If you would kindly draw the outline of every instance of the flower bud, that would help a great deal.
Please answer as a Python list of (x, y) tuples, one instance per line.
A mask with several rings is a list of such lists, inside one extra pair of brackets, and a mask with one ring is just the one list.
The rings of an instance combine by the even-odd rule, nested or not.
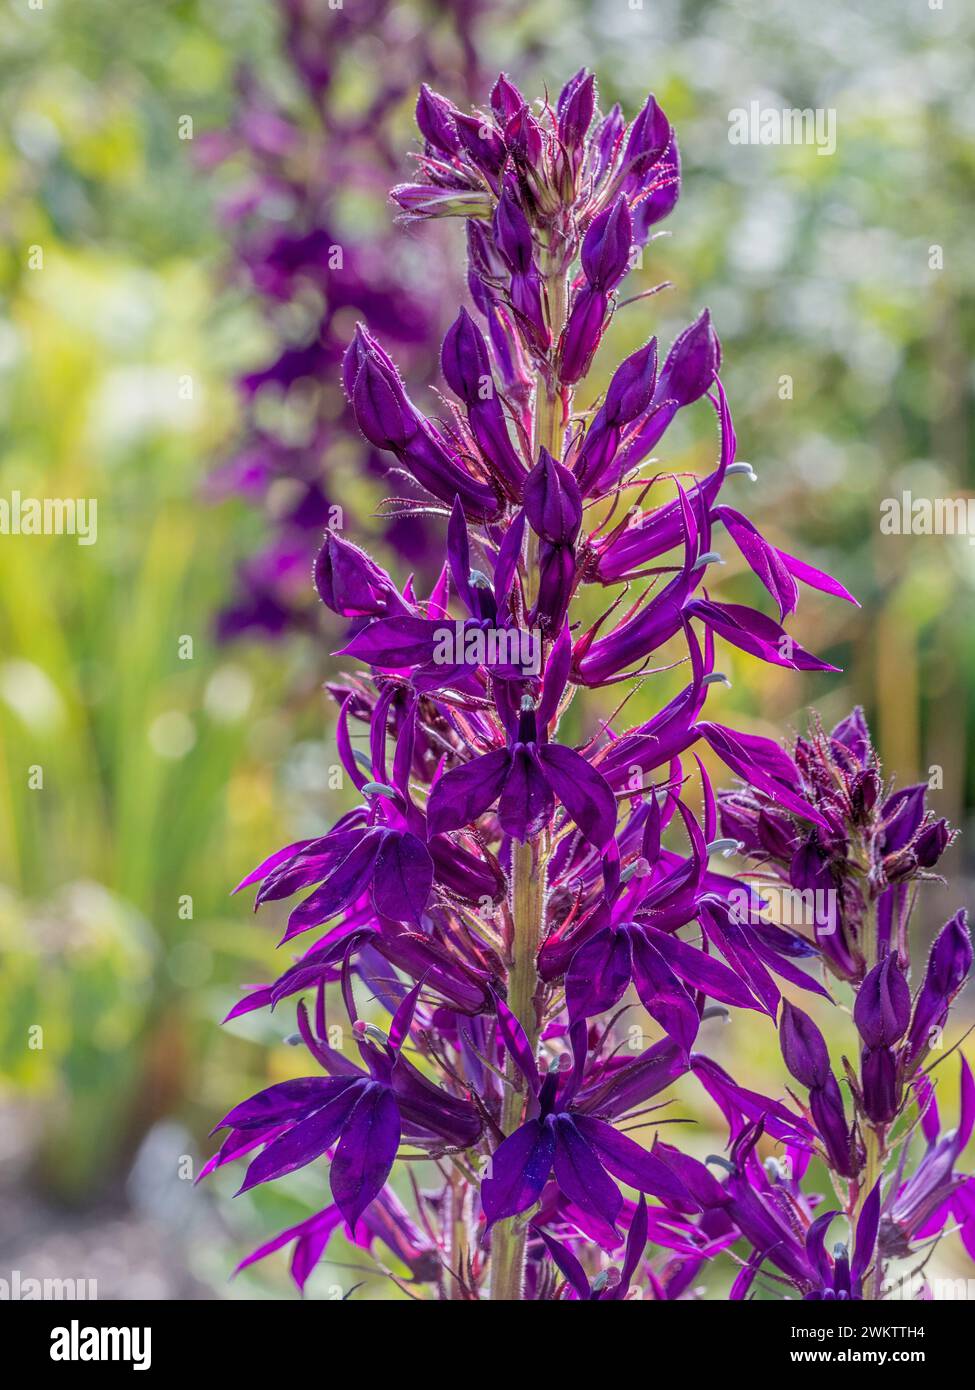
[(592, 174), (594, 182), (598, 182), (603, 173), (607, 170), (615, 158), (625, 126), (625, 121), (620, 107), (617, 102), (596, 128), (591, 141), (593, 160)]
[(579, 533), (582, 517), (582, 501), (574, 476), (568, 469), (554, 460), (546, 449), (542, 446), (538, 462), (527, 476), (524, 486), (523, 502), (529, 523), (539, 537), (551, 543), (570, 547), (574, 545)]
[(951, 834), (946, 820), (939, 819), (925, 826), (918, 835), (913, 847), (914, 853), (920, 868), (925, 869), (933, 868), (946, 850), (951, 840)]
[(898, 1075), (897, 1057), (889, 1046), (866, 1047), (861, 1060), (861, 1084), (864, 1110), (870, 1122), (880, 1125), (889, 1124), (897, 1114), (900, 1105), (901, 1087)]
[(607, 293), (613, 290), (627, 272), (632, 243), (632, 221), (626, 198), (621, 194), (612, 205), (605, 209), (594, 218), (583, 240), (581, 255), (583, 269), (592, 288)]
[(537, 170), (542, 163), (543, 142), (541, 129), (529, 106), (525, 105), (511, 117), (505, 128), (505, 142), (514, 159), (530, 170)]
[(519, 500), (526, 469), (509, 438), (502, 406), (495, 393), (487, 345), (480, 329), (464, 308), (446, 334), (441, 353), (442, 370), (448, 385), (465, 403), (472, 432), (482, 452), (486, 466), (512, 500)]
[(485, 175), (493, 187), (504, 165), (506, 150), (504, 142), (495, 129), (482, 117), (458, 113), (453, 118), (460, 141), (472, 163)]
[(402, 449), (416, 432), (418, 427), (417, 415), (400, 383), (386, 371), (378, 359), (369, 354), (364, 360), (357, 374), (352, 395), (352, 404), (357, 423), (368, 441), (379, 448)]
[(458, 316), (445, 335), (441, 353), (441, 365), (444, 377), (449, 387), (466, 404), (476, 401), (483, 388), (483, 382), (491, 376), (490, 362), (484, 337), (466, 309), (462, 307)]
[(710, 388), (720, 364), (720, 348), (710, 320), (709, 310), (705, 309), (696, 321), (679, 335), (669, 352), (660, 376), (655, 394), (655, 400), (673, 399), (682, 407), (694, 402)]
[(973, 951), (965, 910), (961, 909), (944, 926), (933, 944), (928, 960), (925, 976), (916, 1001), (908, 1041), (908, 1058), (913, 1063), (929, 1049), (932, 1031), (943, 1026), (952, 1002), (964, 984), (972, 965)]
[(786, 1000), (783, 1002), (780, 1029), (780, 1045), (787, 1068), (793, 1077), (809, 1089), (824, 1087), (832, 1077), (828, 1051), (821, 1032), (809, 1016)]
[(346, 618), (369, 616), (386, 616), (392, 611), (408, 612), (388, 574), (358, 547), (328, 532), (315, 562), (314, 581), (322, 601), (334, 612)]
[(654, 168), (645, 188), (635, 194), (631, 205), (634, 244), (642, 246), (646, 243), (651, 228), (670, 214), (679, 199), (681, 174), (680, 157), (676, 139), (672, 138), (669, 148)]
[(855, 1177), (861, 1166), (860, 1154), (855, 1150), (853, 1136), (847, 1123), (842, 1094), (834, 1076), (830, 1073), (825, 1087), (812, 1089), (809, 1096), (811, 1114), (827, 1153), (831, 1167), (840, 1175), (846, 1177)]
[(490, 93), (490, 103), (492, 111), (499, 123), (503, 126), (517, 113), (526, 107), (525, 100), (521, 93), (505, 74), (500, 73)]
[(426, 142), (437, 151), (448, 156), (457, 154), (460, 150), (460, 142), (455, 124), (455, 117), (459, 114), (447, 98), (432, 90), (425, 84), (421, 84), (416, 105), (416, 119), (417, 125)]
[(565, 384), (573, 384), (586, 375), (590, 363), (601, 340), (608, 304), (607, 296), (602, 292), (593, 290), (589, 285), (584, 285), (574, 301), (562, 342), (559, 378)]
[(526, 274), (533, 268), (534, 244), (529, 223), (510, 181), (506, 179), (494, 216), (494, 239), (498, 249), (513, 273)]
[(672, 133), (670, 122), (651, 94), (631, 126), (624, 156), (624, 167), (628, 187), (637, 187), (663, 155), (670, 144)]
[(530, 617), (531, 623), (539, 625), (548, 633), (557, 632), (562, 627), (573, 590), (576, 574), (576, 560), (572, 547), (549, 543), (543, 540), (540, 545), (538, 563), (539, 573), (538, 596)]
[(866, 822), (878, 799), (881, 788), (880, 778), (875, 769), (870, 768), (855, 774), (850, 786), (850, 801), (854, 819), (861, 824)]
[(575, 168), (581, 164), (584, 142), (593, 118), (595, 106), (595, 78), (583, 68), (563, 88), (558, 101), (558, 130), (559, 138), (569, 154)]
[(647, 409), (654, 394), (657, 372), (657, 339), (652, 337), (648, 343), (625, 359), (617, 369), (610, 382), (603, 407), (607, 424), (618, 425), (630, 422)]
[(858, 1032), (868, 1048), (889, 1047), (900, 1040), (906, 1031), (910, 1020), (911, 1004), (910, 991), (895, 955), (889, 954), (868, 972), (861, 985), (854, 1004), (853, 1016)]

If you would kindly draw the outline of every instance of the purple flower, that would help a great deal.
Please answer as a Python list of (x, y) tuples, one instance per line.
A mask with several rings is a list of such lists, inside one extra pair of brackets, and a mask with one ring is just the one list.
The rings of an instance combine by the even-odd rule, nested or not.
[(533, 708), (522, 708), (516, 737), (508, 747), (487, 753), (442, 775), (432, 788), (428, 805), (428, 821), (434, 833), (458, 829), (476, 820), (497, 800), (498, 819), (505, 832), (523, 842), (549, 823), (558, 801), (589, 841), (600, 850), (612, 840), (616, 822), (616, 804), (611, 790), (599, 772), (581, 755), (567, 746), (548, 743), (538, 729), (541, 722)]
[(583, 1113), (573, 1105), (577, 1084), (575, 1069), (561, 1085), (558, 1073), (550, 1073), (536, 1089), (535, 1105), (538, 1112), (501, 1143), (492, 1156), (490, 1172), (481, 1185), (481, 1200), (489, 1226), (516, 1215), (535, 1204), (551, 1174), (562, 1193), (570, 1201), (615, 1229), (624, 1200), (614, 1179), (664, 1199), (681, 1211), (696, 1211), (699, 1205), (668, 1163), (590, 1113)]
[[(207, 1172), (246, 1157), (245, 1189), (327, 1159), (332, 1197), (254, 1256), (292, 1242), (301, 1283), (341, 1220), (363, 1250), (380, 1242), (441, 1294), (466, 1300), (626, 1299), (629, 1289), (679, 1299), (719, 1252), (744, 1244), (730, 1298), (746, 1298), (755, 1280), (817, 1300), (867, 1299), (883, 1282), (885, 1260), (907, 1251), (949, 1210), (970, 1231), (975, 1197), (955, 1165), (975, 1113), (966, 1070), (959, 1137), (940, 1134), (922, 1062), (972, 964), (962, 913), (940, 935), (912, 1004), (910, 989), (910, 904), (952, 838), (922, 789), (889, 786), (859, 710), (828, 732), (817, 722), (789, 748), (709, 717), (725, 642), (783, 670), (834, 670), (786, 632), (802, 584), (850, 600), (840, 583), (777, 547), (727, 497), (741, 471), (716, 336), (706, 311), (679, 336), (660, 367), (654, 338), (616, 367), (602, 401), (584, 383), (632, 255), (677, 196), (679, 163), (673, 129), (652, 97), (628, 128), (620, 111), (598, 112), (594, 78), (583, 70), (566, 83), (553, 110), (500, 75), (485, 107), (468, 114), (426, 87), (419, 93), (416, 183), (392, 193), (412, 221), (465, 217), (471, 309), (457, 313), (439, 352), (447, 394), (420, 408), (372, 327), (359, 326), (343, 357), (343, 383), (359, 430), (414, 489), (387, 505), (435, 518), (434, 579), (397, 578), (346, 538), (328, 532), (314, 569), (322, 601), (349, 626), (341, 653), (354, 668), (327, 687), (340, 705), (334, 738), (353, 804), (331, 828), (270, 855), (250, 876), (260, 905), (297, 896), (284, 938), (315, 930), (276, 980), (251, 987), (232, 1018), (297, 997), (299, 1036), (324, 1074), (272, 1085), (225, 1117), (229, 1133)], [(729, 1009), (761, 1014), (779, 1033), (784, 1068), (808, 1095), (779, 1097), (729, 1074), (709, 1053), (708, 1019)], [(700, 1088), (728, 1124), (728, 1155), (701, 1160), (660, 1138), (678, 1083)], [(698, 475), (654, 456), (677, 412), (687, 407), (717, 420), (717, 463)], [(851, 1001), (861, 1063), (835, 1074), (821, 1027), (782, 993), (818, 994), (821, 1010)], [(633, 717), (629, 698), (598, 706), (588, 691), (685, 663), (677, 694)], [(757, 605), (715, 592), (713, 532), (720, 523), (746, 559)], [(438, 1163), (405, 1210), (389, 1187), (401, 1146)], [(851, 1223), (851, 1243), (826, 1250), (833, 1192)], [(698, 740), (740, 784), (715, 796)], [(799, 921), (770, 917), (773, 887), (799, 896)], [(352, 1027), (332, 1034), (325, 1013), (333, 993)], [(929, 1146), (917, 1167), (908, 1164), (915, 1117)], [(386, 1026), (358, 1018), (359, 989)], [(631, 1025), (633, 1000), (642, 1005), (652, 1036)], [(826, 969), (843, 982), (836, 1000), (818, 976)], [(314, 1021), (300, 996), (315, 992)]]

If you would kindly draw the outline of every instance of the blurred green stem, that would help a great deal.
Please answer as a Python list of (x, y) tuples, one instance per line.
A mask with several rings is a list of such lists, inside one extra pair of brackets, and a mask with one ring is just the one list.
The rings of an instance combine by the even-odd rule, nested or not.
[[(540, 1028), (536, 997), (539, 986), (536, 961), (544, 915), (545, 865), (546, 852), (543, 840), (512, 844), (512, 911), (513, 924), (508, 976), (508, 1005), (523, 1027), (533, 1053), (537, 1050)], [(496, 1301), (518, 1301), (522, 1296), (526, 1234), (516, 1217), (498, 1223), (492, 1234), (490, 1298)], [(524, 1102), (523, 1082), (509, 1055), (506, 1064), (506, 1083), (501, 1126), (507, 1137), (521, 1124)]]

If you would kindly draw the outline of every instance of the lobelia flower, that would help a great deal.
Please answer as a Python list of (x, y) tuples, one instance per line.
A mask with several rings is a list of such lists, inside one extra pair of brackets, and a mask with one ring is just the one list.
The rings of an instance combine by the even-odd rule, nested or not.
[[(909, 966), (910, 885), (924, 881), (953, 838), (946, 825), (925, 808), (927, 787), (916, 786), (884, 794), (878, 758), (872, 747), (862, 711), (857, 710), (827, 735), (817, 721), (809, 738), (797, 739), (793, 758), (774, 746), (762, 750), (762, 764), (714, 748), (749, 786), (720, 797), (723, 830), (792, 889), (815, 900), (814, 934), (825, 959), (836, 976), (860, 983), (868, 968), (868, 961), (895, 950), (903, 973)], [(867, 864), (866, 876), (855, 866)]]
[(970, 1139), (975, 1123), (975, 1081), (967, 1061), (962, 1057), (960, 1120), (958, 1129), (941, 1134), (939, 1113), (931, 1083), (923, 1074), (915, 1085), (926, 1150), (915, 1172), (905, 1179), (900, 1175), (886, 1204), (880, 1231), (880, 1246), (886, 1254), (901, 1257), (909, 1255), (914, 1241), (936, 1235), (950, 1217), (959, 1223), (963, 1243), (970, 1256), (975, 1259), (975, 1178), (954, 1173), (955, 1165)]
[[(338, 753), (358, 803), (322, 834), (279, 850), (248, 876), (260, 906), (299, 894), (284, 939), (315, 928), (317, 939), (274, 981), (249, 990), (232, 1017), (316, 990), (315, 1026), (299, 1000), (299, 1035), (327, 1074), (263, 1092), (226, 1116), (231, 1133), (213, 1167), (248, 1156), (247, 1188), (330, 1155), (333, 1201), (356, 1242), (380, 1242), (440, 1298), (504, 1300), (682, 1298), (722, 1251), (741, 1265), (731, 1296), (742, 1299), (757, 1280), (815, 1299), (872, 1297), (887, 1256), (878, 1228), (910, 1245), (934, 1206), (969, 1200), (938, 1137), (919, 1187), (887, 1172), (925, 1082), (924, 1059), (970, 966), (961, 917), (944, 930), (911, 1003), (907, 889), (924, 881), (952, 837), (914, 789), (886, 788), (861, 714), (798, 741), (793, 751), (708, 717), (724, 642), (784, 669), (834, 670), (787, 635), (800, 584), (852, 602), (840, 584), (770, 543), (727, 498), (741, 475), (717, 336), (705, 310), (661, 358), (653, 336), (614, 370), (601, 402), (584, 383), (634, 256), (677, 200), (680, 164), (673, 129), (652, 96), (629, 127), (618, 108), (600, 114), (595, 79), (579, 71), (553, 103), (527, 100), (503, 73), (473, 115), (426, 86), (419, 91), (417, 177), (391, 194), (407, 222), (465, 218), (471, 306), (457, 313), (439, 348), (444, 393), (413, 400), (380, 332), (360, 323), (343, 358), (343, 384), (359, 431), (423, 492), (422, 512), (446, 522), (433, 584), (400, 583), (352, 541), (326, 534), (314, 574), (323, 603), (353, 628), (338, 655), (365, 668), (333, 682)], [(732, 1076), (707, 1052), (707, 1019), (746, 1011), (778, 1030), (786, 1069), (808, 1091), (808, 1103), (775, 1098)], [(849, 995), (861, 1045), (860, 1072), (846, 1064), (847, 1105), (820, 1029), (783, 991), (839, 1003), (813, 971), (826, 966)], [(727, 1121), (729, 1156), (702, 1162), (659, 1136), (682, 1078)], [(587, 690), (685, 664), (683, 688), (635, 725), (593, 717)], [(700, 477), (650, 458), (680, 409), (715, 412), (718, 457)], [(775, 611), (723, 602), (708, 586), (716, 524), (730, 535)], [(853, 1251), (826, 1252), (822, 1194), (808, 1189), (813, 1154), (824, 1162), (853, 1233)], [(297, 1241), (302, 1278), (339, 1221), (326, 1205), (279, 1242)], [(338, 988), (361, 1066), (325, 1040), (325, 991)], [(770, 917), (770, 884), (812, 895), (805, 931)], [(398, 1146), (412, 1144), (411, 1159), (443, 1158), (407, 1213)], [(743, 785), (717, 797), (695, 747), (700, 741)], [(389, 1027), (359, 1021), (356, 981)], [(633, 989), (651, 1032), (623, 1028)], [(634, 491), (638, 526), (618, 523), (616, 503)], [(738, 848), (742, 870), (714, 868), (714, 856)], [(353, 723), (366, 727), (368, 753), (354, 751)]]
[[(567, 1073), (550, 1072), (540, 1082), (522, 1029), (511, 1047), (534, 1095), (530, 1110), (538, 1110), (498, 1146), (491, 1158), (490, 1169), (481, 1186), (481, 1198), (488, 1225), (518, 1215), (536, 1203), (551, 1173), (564, 1197), (614, 1229), (624, 1200), (613, 1178), (664, 1199), (681, 1211), (697, 1211), (698, 1203), (663, 1159), (648, 1151), (596, 1115), (578, 1108), (575, 1103), (582, 1069), (578, 1052), (575, 1066)], [(506, 1022), (512, 1030), (521, 1028), (512, 1015)]]

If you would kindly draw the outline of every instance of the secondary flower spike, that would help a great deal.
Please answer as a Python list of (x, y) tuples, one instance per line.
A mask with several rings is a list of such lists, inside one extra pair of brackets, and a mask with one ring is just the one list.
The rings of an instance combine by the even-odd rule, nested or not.
[[(209, 1168), (246, 1160), (245, 1189), (303, 1170), (320, 1187), (313, 1214), (269, 1245), (293, 1243), (302, 1283), (339, 1226), (393, 1278), (421, 1299), (523, 1301), (690, 1297), (722, 1253), (736, 1265), (729, 1298), (745, 1298), (758, 1280), (775, 1297), (872, 1299), (893, 1251), (912, 1253), (931, 1221), (968, 1210), (956, 1142), (931, 1129), (928, 1062), (972, 961), (963, 914), (943, 929), (921, 979), (911, 979), (910, 907), (952, 838), (924, 791), (886, 784), (861, 713), (784, 749), (771, 737), (737, 729), (720, 666), (730, 647), (791, 674), (836, 670), (792, 635), (801, 586), (849, 602), (842, 584), (774, 545), (742, 511), (742, 474), (715, 326), (704, 309), (668, 348), (652, 334), (594, 388), (588, 374), (652, 227), (676, 205), (681, 171), (675, 133), (652, 96), (628, 125), (619, 108), (601, 113), (596, 79), (582, 70), (552, 99), (528, 99), (504, 73), (470, 114), (427, 87), (419, 92), (415, 178), (391, 194), (409, 222), (466, 218), (470, 304), (456, 307), (428, 393), (407, 392), (386, 337), (361, 323), (345, 352), (343, 382), (360, 432), (425, 494), (419, 510), (440, 529), (432, 582), (388, 571), (349, 538), (326, 535), (314, 575), (348, 671), (328, 687), (339, 703), (334, 737), (351, 806), (333, 825), (272, 855), (246, 878), (261, 906), (300, 895), (284, 934), (303, 943), (277, 980), (252, 987), (232, 1017), (295, 998), (308, 1075), (265, 1089), (225, 1117), (229, 1135)], [(779, 1084), (761, 1087), (719, 1064), (715, 1015), (781, 1046)], [(671, 458), (667, 429), (684, 409), (715, 427), (712, 457), (697, 474)], [(681, 1148), (690, 1094), (722, 1118), (728, 1139), (706, 1160)], [(745, 558), (734, 603), (717, 586), (719, 526)], [(798, 920), (775, 920), (769, 886), (804, 894)], [(918, 1127), (929, 1147), (917, 1170), (902, 1155)], [(641, 715), (628, 716), (632, 678), (640, 678)], [(715, 793), (716, 766), (739, 784)], [(619, 701), (591, 689), (620, 684)]]

